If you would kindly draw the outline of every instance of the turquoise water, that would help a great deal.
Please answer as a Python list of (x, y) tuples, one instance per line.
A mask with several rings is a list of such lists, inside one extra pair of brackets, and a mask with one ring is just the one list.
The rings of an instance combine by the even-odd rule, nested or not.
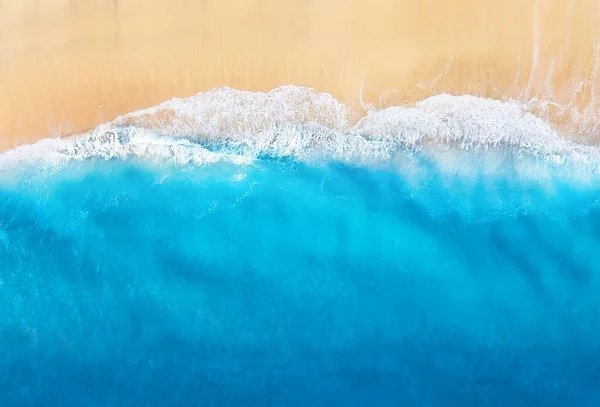
[(35, 168), (16, 170), (0, 184), (0, 405), (5, 406), (367, 406), (600, 406), (600, 185), (592, 177), (587, 182), (516, 152), (504, 152), (495, 171), (488, 171), (493, 151), (455, 155), (450, 170), (424, 153), (409, 153), (383, 164), (365, 166), (323, 158), (301, 161), (289, 156), (263, 155), (246, 164), (221, 161), (200, 165), (131, 158), (75, 160), (50, 173)]

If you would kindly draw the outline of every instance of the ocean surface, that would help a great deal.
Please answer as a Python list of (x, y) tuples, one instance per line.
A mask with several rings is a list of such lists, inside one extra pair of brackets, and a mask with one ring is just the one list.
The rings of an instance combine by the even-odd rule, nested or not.
[(89, 133), (68, 139), (47, 140), (0, 154), (0, 406), (600, 406), (600, 157), (598, 148), (573, 143), (527, 111), (527, 106), (466, 96), (440, 95), (411, 106), (374, 111), (355, 121), (350, 110), (329, 96), (304, 88), (286, 87), (264, 94), (219, 89), (124, 116)]

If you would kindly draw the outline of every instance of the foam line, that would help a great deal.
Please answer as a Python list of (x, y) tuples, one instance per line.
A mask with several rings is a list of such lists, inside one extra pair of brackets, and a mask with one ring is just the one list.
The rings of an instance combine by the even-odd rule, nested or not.
[(266, 93), (255, 93), (220, 87), (185, 99), (173, 99), (151, 108), (124, 115), (87, 133), (64, 139), (43, 140), (33, 145), (23, 146), (0, 155), (0, 167), (7, 168), (17, 165), (40, 163), (58, 167), (72, 160), (126, 158), (158, 159), (180, 164), (200, 165), (222, 161), (246, 165), (259, 156), (290, 157), (301, 160), (327, 159), (359, 164), (385, 163), (402, 153), (443, 150), (449, 148), (459, 151), (485, 151), (496, 150), (515, 156), (526, 155), (555, 165), (576, 164), (596, 172), (600, 161), (597, 147), (578, 144), (561, 137), (546, 123), (529, 112), (524, 105), (470, 96), (437, 95), (411, 106), (397, 106), (371, 112), (354, 124), (350, 109), (330, 95), (303, 87), (285, 86)]

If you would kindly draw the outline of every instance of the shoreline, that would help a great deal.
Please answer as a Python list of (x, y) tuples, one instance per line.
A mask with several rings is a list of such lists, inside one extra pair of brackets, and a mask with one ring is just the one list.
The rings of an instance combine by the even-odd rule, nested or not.
[(330, 94), (347, 105), (358, 106), (360, 101), (382, 108), (394, 105), (410, 104), (441, 93), (465, 94), (503, 100), (534, 101), (531, 105), (536, 114), (567, 133), (569, 138), (591, 143), (599, 140), (594, 122), (600, 111), (600, 11), (595, 0), (582, 0), (576, 4), (568, 0), (453, 0), (443, 4), (432, 0), (413, 1), (405, 0), (344, 0), (275, 2), (246, 0), (208, 0), (193, 2), (182, 0), (155, 0), (151, 4), (140, 0), (116, 0), (103, 2), (63, 0), (29, 1), (11, 0), (0, 3), (0, 151), (49, 137), (83, 133), (122, 114), (150, 107), (175, 97), (186, 97), (225, 85), (236, 89), (265, 92), (283, 85), (305, 86)]

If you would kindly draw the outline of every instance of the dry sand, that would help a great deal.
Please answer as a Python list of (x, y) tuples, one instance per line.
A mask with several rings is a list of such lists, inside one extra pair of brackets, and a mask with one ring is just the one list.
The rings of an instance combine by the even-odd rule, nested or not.
[(356, 104), (362, 91), (363, 100), (381, 106), (412, 102), (443, 92), (528, 101), (535, 98), (556, 104), (535, 103), (539, 114), (586, 141), (595, 137), (594, 121), (599, 110), (600, 0), (0, 0), (0, 150), (45, 137), (84, 131), (123, 113), (153, 105), (175, 96), (183, 98), (219, 85), (254, 91), (265, 91), (284, 84), (306, 85), (331, 94), (341, 100)]

